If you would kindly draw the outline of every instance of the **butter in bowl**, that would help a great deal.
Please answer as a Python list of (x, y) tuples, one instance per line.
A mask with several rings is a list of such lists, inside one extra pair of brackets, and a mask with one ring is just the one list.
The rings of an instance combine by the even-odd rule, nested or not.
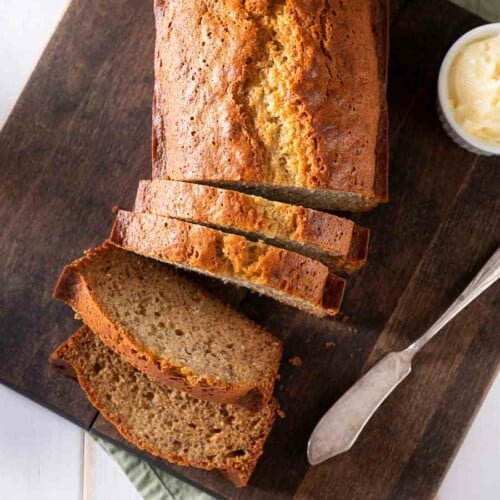
[(438, 77), (438, 113), (443, 126), (450, 137), (459, 145), (472, 153), (490, 156), (500, 154), (500, 23), (493, 23), (476, 28), (466, 33), (453, 44), (444, 58)]

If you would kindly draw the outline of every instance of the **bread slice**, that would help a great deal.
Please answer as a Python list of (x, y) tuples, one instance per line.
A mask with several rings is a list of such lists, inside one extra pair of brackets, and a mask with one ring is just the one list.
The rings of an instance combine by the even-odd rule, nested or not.
[(356, 211), (369, 209), (388, 199), (387, 176), (388, 172), (386, 83), (388, 43), (388, 0), (359, 0), (320, 2), (292, 0), (285, 2), (216, 2), (208, 11), (205, 4), (196, 0), (155, 1), (156, 34), (153, 121), (153, 177), (159, 179), (184, 180), (249, 192), (268, 198), (320, 209)]
[(356, 271), (366, 262), (369, 236), (369, 230), (358, 226), (350, 220), (326, 213), (294, 205), (271, 201), (263, 198), (225, 189), (192, 183), (177, 181), (152, 180), (139, 182), (134, 211), (172, 217), (243, 235), (252, 240), (262, 239), (267, 243), (293, 251), (320, 261), (333, 270), (339, 270), (349, 273)]
[(334, 315), (338, 312), (344, 291), (345, 281), (330, 273), (327, 267), (319, 262), (295, 253), (260, 242), (252, 242), (239, 235), (231, 234), (203, 226), (167, 217), (150, 214), (118, 211), (111, 235), (111, 241), (130, 251), (184, 268), (192, 270), (246, 287), (285, 303), (319, 316)]
[(166, 386), (178, 388), (198, 398), (227, 403), (237, 403), (252, 409), (261, 408), (271, 397), (282, 351), (281, 342), (251, 321), (214, 298), (206, 291), (171, 267), (123, 250), (109, 243), (87, 252), (85, 256), (65, 268), (54, 291), (54, 296), (71, 306), (89, 327), (109, 346), (135, 367)]
[(126, 439), (139, 448), (174, 463), (206, 469), (219, 469), (239, 487), (246, 485), (263, 450), (264, 444), (275, 420), (277, 404), (274, 400), (265, 405), (261, 411), (254, 413), (239, 406), (217, 404), (196, 399), (176, 389), (168, 389), (153, 381), (123, 360), (103, 343), (90, 329), (84, 326), (53, 353), (50, 359), (53, 366), (67, 375), (76, 377), (91, 402), (104, 417), (111, 422)]

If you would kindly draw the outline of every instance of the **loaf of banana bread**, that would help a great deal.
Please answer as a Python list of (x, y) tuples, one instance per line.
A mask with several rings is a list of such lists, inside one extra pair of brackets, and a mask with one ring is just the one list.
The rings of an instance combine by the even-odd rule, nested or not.
[(387, 200), (387, 117), (385, 96), (387, 59), (387, 0), (307, 0), (248, 0), (237, 2), (226, 0), (155, 0), (156, 31), (155, 78), (153, 113), (153, 177), (212, 184), (261, 195), (268, 198), (315, 208), (355, 211), (365, 210)]

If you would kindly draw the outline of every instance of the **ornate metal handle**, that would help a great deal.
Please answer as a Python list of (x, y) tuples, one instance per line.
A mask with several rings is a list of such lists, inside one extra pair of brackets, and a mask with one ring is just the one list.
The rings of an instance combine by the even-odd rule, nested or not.
[(475, 277), (459, 296), (437, 321), (418, 339), (406, 348), (406, 352), (413, 356), (416, 353), (428, 342), (450, 321), (485, 290), (497, 281), (500, 277), (500, 247), (496, 251), (484, 265)]

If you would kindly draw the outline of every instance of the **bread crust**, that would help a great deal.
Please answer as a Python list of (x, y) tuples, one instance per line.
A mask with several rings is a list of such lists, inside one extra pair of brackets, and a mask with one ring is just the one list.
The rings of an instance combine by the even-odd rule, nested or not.
[(319, 262), (295, 253), (260, 242), (254, 243), (241, 236), (171, 218), (144, 213), (135, 213), (120, 210), (117, 214), (110, 238), (112, 242), (127, 250), (155, 259), (202, 273), (243, 286), (247, 287), (319, 316), (334, 315), (338, 313), (342, 299), (345, 286), (345, 281), (329, 272), (328, 268)]
[[(259, 194), (275, 199), (297, 201), (310, 207), (356, 211), (369, 209), (388, 199), (388, 158), (386, 89), (388, 46), (388, 0), (313, 1), (295, 0), (288, 2), (233, 2), (229, 0), (216, 3), (189, 1), (155, 2), (156, 31), (155, 82), (153, 113), (153, 177), (214, 184)], [(281, 89), (291, 110), (287, 115), (275, 114), (259, 121), (259, 115), (267, 106), (251, 104), (251, 90), (261, 85), (267, 98)], [(288, 149), (280, 159), (299, 154), (309, 163), (291, 163), (285, 168), (271, 168), (272, 145), (280, 133)], [(285, 56), (285, 67), (276, 68), (282, 77), (269, 82), (268, 70), (277, 64), (276, 54)], [(265, 129), (273, 121), (281, 128), (276, 132)], [(286, 17), (280, 25), (280, 16)], [(290, 118), (290, 130), (286, 128)]]
[[(70, 306), (92, 331), (96, 333), (107, 346), (140, 371), (167, 387), (171, 387), (184, 391), (196, 398), (222, 403), (238, 404), (254, 411), (259, 409), (269, 401), (272, 395), (282, 353), (282, 346), (279, 340), (275, 339), (277, 344), (276, 355), (268, 374), (260, 380), (258, 385), (229, 384), (223, 380), (197, 374), (186, 366), (175, 366), (167, 359), (159, 357), (135, 341), (130, 333), (119, 324), (113, 322), (101, 305), (83, 275), (79, 270), (94, 253), (104, 251), (113, 244), (107, 243), (96, 249), (89, 250), (84, 257), (65, 267), (54, 290), (53, 296)], [(220, 307), (227, 307), (222, 302)], [(237, 314), (231, 310), (231, 314)]]
[(243, 235), (252, 239), (261, 238), (266, 242), (280, 247), (293, 246), (290, 250), (318, 259), (333, 270), (339, 270), (350, 273), (359, 269), (366, 261), (369, 236), (369, 230), (355, 225), (353, 221), (324, 212), (289, 204), (272, 201), (232, 190), (179, 181), (158, 180), (148, 181), (140, 181), (133, 211), (149, 213), (176, 218)]
[[(73, 353), (79, 349), (79, 345), (88, 337), (95, 335), (85, 324), (71, 337), (54, 351), (49, 358), (50, 363), (57, 371), (77, 380), (91, 403), (118, 431), (125, 439), (138, 448), (173, 463), (183, 466), (190, 466), (210, 470), (216, 468), (208, 462), (191, 460), (187, 461), (184, 457), (165, 453), (147, 441), (139, 439), (117, 416), (110, 412), (104, 403), (96, 395), (91, 383), (78, 368), (73, 359)], [(277, 401), (273, 399), (261, 410), (263, 423), (266, 431), (252, 443), (251, 458), (244, 463), (236, 463), (231, 467), (219, 471), (238, 487), (246, 486), (261, 454), (266, 440), (275, 420), (276, 413), (279, 407)]]

